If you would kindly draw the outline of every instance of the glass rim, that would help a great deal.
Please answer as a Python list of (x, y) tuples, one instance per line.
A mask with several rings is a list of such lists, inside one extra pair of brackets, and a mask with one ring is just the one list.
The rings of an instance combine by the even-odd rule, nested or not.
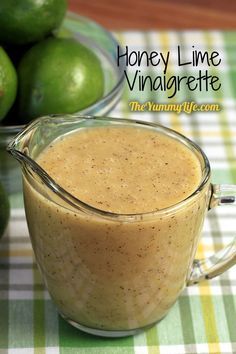
[[(182, 134), (172, 129), (157, 123), (124, 118), (102, 117), (71, 115), (49, 115), (36, 119), (26, 126), (24, 130), (17, 134), (14, 140), (8, 145), (7, 150), (10, 153), (19, 161), (24, 163), (24, 171), (30, 174), (32, 178), (36, 178), (32, 174), (31, 170), (33, 170), (41, 179), (47, 187), (63, 200), (73, 207), (80, 211), (105, 217), (109, 219), (121, 221), (130, 221), (139, 219), (142, 220), (147, 217), (153, 217), (160, 216), (164, 214), (171, 214), (175, 212), (185, 205), (201, 192), (209, 180), (211, 171), (209, 161), (202, 149), (194, 142)], [(62, 119), (68, 122), (68, 119), (73, 122), (77, 119), (101, 121), (122, 124), (147, 127), (152, 129), (156, 129), (173, 138), (185, 145), (193, 151), (197, 152), (202, 158), (204, 165), (202, 168), (202, 178), (197, 188), (188, 196), (182, 200), (174, 204), (159, 210), (150, 211), (139, 213), (116, 213), (97, 208), (85, 202), (74, 196), (63, 188), (40, 166), (33, 159), (22, 152), (16, 149), (17, 142), (38, 125), (43, 123), (43, 120), (50, 119), (54, 120), (55, 118)], [(196, 155), (199, 161), (200, 160), (198, 156)]]

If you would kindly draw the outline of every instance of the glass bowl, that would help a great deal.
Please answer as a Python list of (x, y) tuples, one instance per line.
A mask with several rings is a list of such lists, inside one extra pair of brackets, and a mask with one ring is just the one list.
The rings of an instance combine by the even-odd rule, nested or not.
[[(116, 60), (117, 48), (119, 44), (112, 35), (112, 34), (96, 23), (84, 17), (79, 16), (71, 12), (68, 12), (62, 25), (57, 31), (55, 35), (62, 38), (73, 37), (95, 52), (99, 58), (103, 69), (105, 80), (105, 85), (104, 96), (98, 101), (92, 105), (80, 111), (75, 113), (83, 115), (93, 115), (98, 116), (107, 115), (114, 107), (120, 99), (124, 82), (124, 67), (120, 66), (118, 68)], [(21, 176), (19, 167), (17, 163), (6, 151), (6, 147), (7, 145), (17, 133), (23, 129), (24, 125), (12, 126), (0, 126), (0, 179), (8, 193), (12, 194), (21, 191)]]

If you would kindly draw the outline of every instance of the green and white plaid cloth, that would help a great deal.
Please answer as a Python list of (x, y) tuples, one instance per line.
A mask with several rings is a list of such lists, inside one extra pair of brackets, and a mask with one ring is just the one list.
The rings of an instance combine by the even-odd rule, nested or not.
[[(236, 353), (236, 271), (235, 267), (217, 278), (186, 289), (164, 320), (157, 325), (141, 334), (121, 339), (105, 339), (91, 336), (83, 333), (66, 323), (58, 314), (43, 284), (34, 260), (22, 206), (13, 195), (12, 202), (13, 208), (8, 235), (0, 242), (0, 353), (19, 354), (75, 354), (127, 354), (131, 353), (142, 354), (225, 354)], [(218, 50), (222, 59), (221, 65), (213, 69), (214, 74), (219, 76), (222, 84), (221, 90), (204, 93), (183, 91), (171, 101), (176, 103), (187, 101), (219, 103), (222, 108), (221, 112), (188, 114), (183, 113), (179, 115), (169, 112), (145, 112), (139, 113), (131, 112), (128, 104), (130, 100), (161, 102), (167, 102), (167, 98), (157, 92), (130, 92), (127, 85), (122, 100), (113, 112), (112, 116), (133, 118), (157, 122), (182, 132), (201, 146), (209, 158), (212, 169), (212, 182), (217, 183), (236, 183), (236, 32), (202, 31), (192, 31), (176, 32), (172, 31), (160, 32), (155, 31), (143, 32), (134, 31), (116, 33), (117, 38), (124, 44), (136, 50), (176, 50), (178, 44), (182, 46), (186, 59), (190, 53), (193, 45), (203, 50)], [(236, 210), (232, 207), (221, 207), (210, 212), (204, 226), (204, 230), (198, 252), (198, 257), (207, 257), (231, 241), (236, 232)], [(153, 68), (143, 68), (153, 75)], [(176, 74), (177, 69), (173, 65), (171, 74)]]

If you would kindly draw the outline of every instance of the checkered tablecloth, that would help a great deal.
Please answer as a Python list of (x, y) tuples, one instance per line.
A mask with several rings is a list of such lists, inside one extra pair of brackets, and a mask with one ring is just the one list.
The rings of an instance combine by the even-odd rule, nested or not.
[[(48, 295), (34, 260), (20, 197), (12, 196), (12, 212), (8, 234), (1, 240), (0, 247), (0, 353), (23, 354), (55, 354), (59, 353), (78, 354), (126, 354), (130, 353), (143, 354), (208, 354), (223, 354), (236, 353), (236, 267), (217, 278), (186, 289), (164, 320), (152, 328), (136, 336), (120, 339), (103, 339), (84, 334), (72, 327), (59, 317), (55, 308)], [(136, 32), (121, 32), (115, 34), (121, 42), (137, 50), (162, 50), (175, 49), (178, 44), (183, 46), (186, 59), (190, 53), (193, 45), (202, 49), (218, 50), (222, 58), (222, 64), (214, 69), (215, 74), (219, 75), (222, 83), (222, 90), (211, 93), (182, 91), (171, 102), (193, 101), (198, 102), (218, 102), (222, 107), (222, 111), (215, 113), (195, 113), (190, 115), (184, 114), (144, 112), (140, 113), (130, 112), (128, 101), (135, 99), (145, 101), (166, 102), (166, 98), (158, 93), (152, 92), (139, 93), (137, 90), (131, 93), (126, 85), (122, 100), (113, 112), (111, 116), (134, 118), (157, 122), (182, 132), (201, 146), (209, 158), (212, 169), (212, 182), (217, 183), (236, 183), (236, 32), (200, 31), (186, 32)], [(198, 257), (207, 257), (231, 241), (236, 232), (236, 210), (232, 207), (220, 207), (209, 212), (198, 251)], [(150, 73), (154, 69), (146, 68)], [(177, 68), (173, 67), (173, 74)]]

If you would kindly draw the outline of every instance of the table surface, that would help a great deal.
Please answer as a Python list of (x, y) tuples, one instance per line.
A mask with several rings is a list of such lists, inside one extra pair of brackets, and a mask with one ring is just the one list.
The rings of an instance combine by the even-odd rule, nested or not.
[(141, 30), (154, 29), (231, 29), (236, 28), (236, 1), (232, 0), (220, 1), (222, 0), (143, 0), (120, 0), (118, 1), (104, 0), (97, 1), (93, 0), (69, 0), (69, 5), (70, 9), (80, 14), (91, 18), (106, 27), (113, 30), (136, 29)]

